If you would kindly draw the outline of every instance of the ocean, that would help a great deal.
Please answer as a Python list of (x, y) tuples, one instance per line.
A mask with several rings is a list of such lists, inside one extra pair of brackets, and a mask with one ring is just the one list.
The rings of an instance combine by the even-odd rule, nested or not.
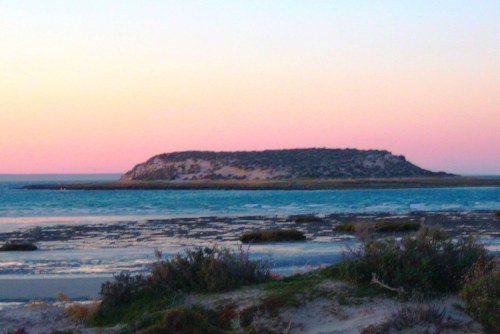
[(453, 210), (494, 210), (500, 208), (500, 187), (429, 188), (399, 189), (337, 190), (262, 190), (252, 191), (230, 190), (109, 190), (60, 190), (23, 190), (24, 185), (56, 182), (103, 181), (117, 179), (118, 175), (86, 175), (0, 176), (0, 233), (21, 227), (67, 223), (74, 224), (97, 222), (107, 222), (126, 219), (221, 215), (279, 215), (313, 213), (371, 212), (395, 212)]

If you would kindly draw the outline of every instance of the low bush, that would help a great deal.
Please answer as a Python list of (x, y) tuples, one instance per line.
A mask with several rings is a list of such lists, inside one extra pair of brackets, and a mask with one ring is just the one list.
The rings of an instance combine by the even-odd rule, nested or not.
[(481, 324), (486, 333), (500, 333), (500, 269), (486, 274), (484, 276), (473, 279), (465, 284), (460, 294), (461, 298), (464, 300), (466, 312), (469, 314)]
[(297, 223), (318, 222), (323, 221), (321, 220), (323, 219), (315, 215), (310, 214), (308, 215), (302, 215), (292, 216), (294, 222)]
[(145, 312), (152, 313), (159, 311), (167, 305), (172, 305), (180, 294), (186, 292), (218, 292), (227, 291), (245, 285), (266, 281), (269, 277), (269, 266), (267, 262), (250, 260), (248, 252), (242, 249), (232, 250), (215, 246), (211, 248), (198, 247), (185, 250), (185, 254), (179, 254), (168, 260), (161, 259), (161, 255), (158, 251), (158, 261), (154, 263), (150, 274), (133, 276), (129, 274), (123, 274), (115, 276), (114, 281), (104, 283), (101, 287), (101, 292), (102, 299), (101, 306), (93, 318), (93, 322), (98, 325), (111, 324), (125, 320), (129, 323), (135, 319), (143, 316)]
[(38, 249), (38, 248), (35, 244), (31, 243), (22, 243), (24, 242), (18, 243), (13, 243), (9, 242), (7, 243), (6, 243), (0, 247), (0, 251), (33, 251)]
[(348, 232), (355, 232), (356, 230), (356, 224), (351, 222), (349, 223), (342, 223), (335, 226), (334, 229), (335, 231)]
[(231, 322), (225, 319), (222, 319), (216, 311), (206, 309), (199, 306), (193, 306), (189, 307), (179, 307), (171, 309), (166, 312), (162, 320), (158, 323), (138, 332), (140, 334), (154, 334), (159, 333), (170, 334), (213, 334), (226, 333), (231, 327)]
[(380, 232), (397, 232), (412, 231), (416, 231), (420, 229), (420, 223), (416, 222), (395, 222), (379, 221), (375, 223), (375, 231)]
[(375, 232), (399, 232), (416, 231), (420, 229), (421, 225), (417, 222), (403, 222), (377, 221), (379, 222), (371, 223), (365, 222), (355, 223), (350, 222), (336, 225), (334, 229), (337, 231), (350, 232), (358, 232), (363, 229), (366, 228), (370, 229)]
[(253, 261), (249, 259), (249, 254), (240, 247), (238, 250), (232, 250), (225, 248), (218, 248), (217, 246), (212, 248), (205, 248), (199, 247), (192, 249), (187, 249), (184, 256), (179, 254), (170, 260), (160, 261), (153, 265), (151, 277), (152, 285), (162, 289), (207, 292), (215, 292), (228, 291), (244, 285), (262, 282), (269, 278), (269, 264), (263, 261)]
[(480, 257), (490, 258), (483, 246), (471, 238), (461, 238), (455, 241), (448, 237), (440, 230), (425, 228), (413, 236), (407, 236), (401, 239), (389, 238), (365, 242), (360, 250), (345, 257), (336, 267), (339, 277), (357, 283), (369, 283), (374, 276), (381, 282), (396, 289), (403, 289), (409, 291), (415, 290), (425, 293), (438, 292), (436, 293), (457, 292), (461, 287), (462, 279), (464, 275)]
[(244, 243), (255, 242), (268, 242), (291, 241), (302, 241), (307, 238), (303, 232), (296, 229), (271, 229), (269, 230), (261, 230), (257, 231), (247, 232), (240, 236), (240, 241)]
[(67, 295), (61, 292), (60, 291), (57, 295), (56, 293), (56, 299), (64, 303), (68, 303), (71, 302), (71, 298)]
[(148, 286), (148, 279), (141, 275), (131, 275), (127, 273), (124, 273), (114, 276), (114, 281), (109, 281), (102, 284), (101, 287), (100, 293), (102, 297), (102, 307), (106, 309), (115, 307), (115, 306), (126, 303), (139, 293), (146, 289)]
[(96, 313), (99, 308), (100, 303), (97, 301), (93, 301), (89, 303), (75, 303), (68, 305), (64, 308), (64, 312), (67, 314), (69, 319), (79, 324), (83, 324), (92, 318), (92, 316)]
[(495, 216), (500, 217), (500, 210), (496, 210), (495, 212)]

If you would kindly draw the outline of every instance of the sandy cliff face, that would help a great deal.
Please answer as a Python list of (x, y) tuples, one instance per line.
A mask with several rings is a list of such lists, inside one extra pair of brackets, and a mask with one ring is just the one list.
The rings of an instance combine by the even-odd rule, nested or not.
[(126, 173), (121, 179), (122, 181), (141, 180), (166, 180), (175, 181), (207, 179), (235, 179), (260, 180), (290, 177), (290, 173), (284, 170), (269, 168), (260, 168), (258, 167), (247, 169), (229, 164), (227, 165), (221, 164), (214, 161), (193, 159), (187, 159), (184, 161), (168, 161), (157, 157), (151, 161), (138, 165), (132, 170)]
[(422, 169), (410, 163), (402, 156), (396, 156), (387, 151), (373, 150), (338, 149), (296, 149), (292, 150), (277, 150), (245, 152), (219, 152), (197, 151), (179, 152), (157, 155), (145, 162), (138, 165), (122, 176), (121, 181), (142, 180), (165, 180), (174, 181), (235, 179), (246, 180), (259, 180), (305, 178), (374, 177), (404, 177), (427, 176), (439, 176), (450, 175), (443, 173), (436, 173)]

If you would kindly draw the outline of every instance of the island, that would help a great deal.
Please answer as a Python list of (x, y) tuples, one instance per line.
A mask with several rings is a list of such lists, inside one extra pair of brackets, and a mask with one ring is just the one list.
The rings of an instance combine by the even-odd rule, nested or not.
[(335, 149), (325, 148), (309, 148), (307, 149), (295, 149), (223, 152), (205, 151), (188, 151), (159, 154), (137, 165), (113, 182), (95, 182), (60, 184), (34, 184), (25, 186), (26, 189), (37, 189), (112, 190), (211, 189), (238, 190), (345, 189), (388, 188), (440, 187), (488, 186), (500, 186), (500, 180), (471, 177), (463, 177), (441, 171), (435, 172), (421, 168), (410, 162), (403, 155), (395, 155), (385, 150)]

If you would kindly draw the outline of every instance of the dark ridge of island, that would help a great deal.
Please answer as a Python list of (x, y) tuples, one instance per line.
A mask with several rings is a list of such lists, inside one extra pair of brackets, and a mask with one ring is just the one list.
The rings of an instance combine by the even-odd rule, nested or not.
[(360, 178), (415, 177), (440, 177), (453, 175), (442, 172), (434, 172), (423, 169), (407, 161), (404, 156), (397, 156), (385, 150), (330, 149), (322, 148), (311, 148), (309, 149), (293, 149), (254, 151), (221, 152), (205, 151), (190, 151), (167, 153), (154, 156), (145, 162), (137, 165), (121, 177), (120, 181), (183, 181), (206, 180), (274, 180), (307, 179)]
[(50, 189), (99, 190), (188, 189), (260, 190), (323, 189), (404, 188), (427, 187), (480, 186), (500, 186), (500, 179), (486, 179), (467, 177), (461, 177), (443, 172), (434, 172), (423, 169), (407, 161), (405, 157), (394, 155), (384, 150), (368, 150), (313, 148), (309, 149), (297, 149), (254, 151), (220, 152), (204, 151), (190, 151), (169, 153), (157, 155), (142, 163), (137, 165), (115, 182), (89, 182), (85, 183), (26, 185), (25, 189)]

